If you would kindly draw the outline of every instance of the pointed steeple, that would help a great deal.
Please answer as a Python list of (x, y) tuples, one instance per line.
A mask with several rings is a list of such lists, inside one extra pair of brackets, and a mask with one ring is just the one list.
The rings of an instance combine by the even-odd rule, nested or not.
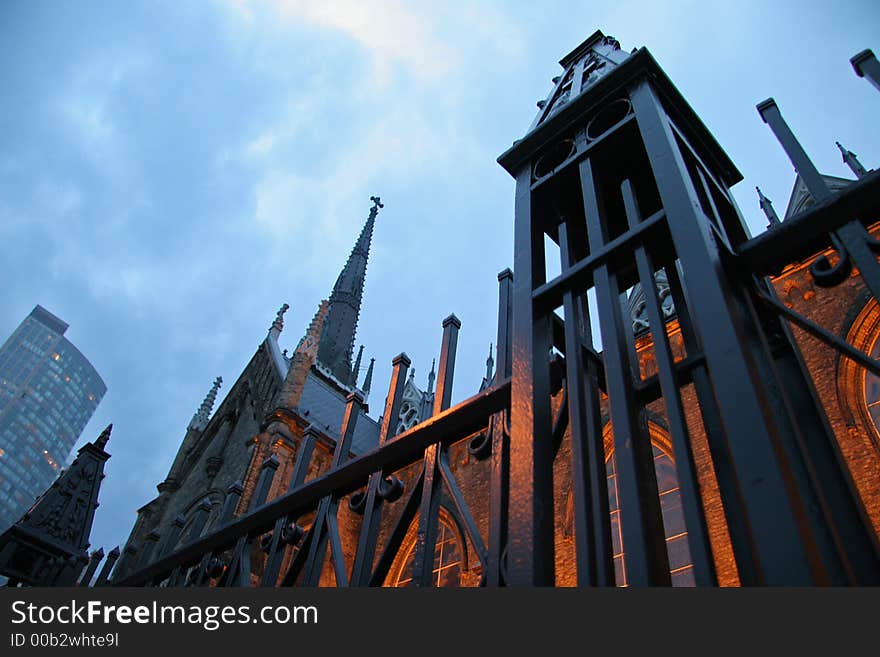
[(94, 445), (103, 451), (105, 449), (110, 437), (112, 431), (113, 425), (111, 422), (102, 432), (96, 440)]
[(105, 464), (111, 456), (103, 450), (111, 433), (109, 425), (94, 442), (83, 445), (72, 462), (14, 525), (0, 535), (0, 575), (30, 586), (72, 586), (88, 560), (87, 550)]
[(429, 373), (428, 378), (428, 382), (426, 394), (429, 395), (433, 394), (433, 391), (436, 374), (435, 370), (436, 364), (436, 359), (432, 359), (432, 367)]
[(768, 226), (773, 227), (780, 224), (780, 221), (772, 205), (772, 201), (763, 195), (763, 194), (758, 186), (755, 187), (759, 198), (759, 203), (760, 207), (764, 212), (769, 222)]
[(842, 155), (844, 163), (853, 171), (857, 178), (861, 178), (867, 174), (868, 172), (858, 159), (856, 154), (842, 146), (839, 142), (835, 142), (839, 149)]
[(215, 380), (210, 390), (189, 424), (188, 430), (204, 430), (208, 423), (213, 406), (220, 386), (222, 382), (222, 377), (218, 376)]
[(360, 345), (357, 357), (351, 373), (351, 385), (356, 387), (362, 360), (364, 350), (364, 346)]
[(363, 386), (364, 400), (366, 401), (370, 392), (373, 374), (375, 358), (371, 358), (365, 378)]
[(318, 348), (317, 361), (331, 372), (342, 384), (353, 385), (351, 359), (364, 286), (368, 257), (375, 220), (378, 210), (383, 207), (379, 197), (374, 196), (370, 199), (373, 203), (368, 218), (343, 269), (334, 286), (329, 302), (329, 307), (324, 328)]

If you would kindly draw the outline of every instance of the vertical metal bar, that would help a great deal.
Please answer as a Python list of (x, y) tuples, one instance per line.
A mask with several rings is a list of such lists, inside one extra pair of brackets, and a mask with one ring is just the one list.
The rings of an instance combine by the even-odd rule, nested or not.
[[(585, 362), (583, 344), (591, 340), (590, 320), (585, 295), (567, 291), (562, 295), (565, 320), (566, 381), (572, 456), (572, 476), (577, 574), (578, 586), (615, 586), (615, 581), (608, 495), (598, 389), (594, 365)], [(559, 238), (562, 274), (573, 265), (575, 247), (571, 242), (567, 217), (559, 224)]]
[[(700, 314), (693, 316), (695, 327), (701, 339), (727, 441), (727, 452), (734, 461), (732, 465), (749, 518), (750, 539), (760, 571), (757, 581), (742, 580), (746, 584), (807, 584), (815, 582), (811, 559), (801, 529), (801, 510), (794, 507), (788, 486), (790, 474), (776, 455), (781, 435), (755, 362), (760, 347), (750, 340), (748, 319), (736, 305), (733, 284), (728, 278), (707, 218), (702, 214), (696, 194), (671, 131), (666, 113), (648, 81), (642, 80), (631, 89), (631, 100), (664, 208), (675, 249), (685, 271), (689, 306), (700, 308)], [(713, 459), (725, 458), (726, 454), (713, 454)], [(734, 542), (735, 548), (745, 542)]]
[[(490, 419), (488, 431), (491, 437), (491, 462), (489, 512), (488, 552), (485, 581), (488, 586), (495, 587), (502, 585), (501, 566), (502, 552), (507, 540), (507, 512), (509, 473), (509, 438), (507, 434), (507, 413), (501, 412), (493, 415)], [(506, 269), (498, 274), (499, 290), (496, 373), (495, 378), (496, 382), (502, 381), (511, 376), (511, 349), (512, 297), (513, 275), (510, 269)]]
[(337, 587), (348, 587), (348, 575), (341, 542), (337, 518), (338, 500), (332, 500), (330, 509), (326, 518), (326, 528), (330, 544), (331, 555)]
[[(778, 333), (773, 341), (773, 359), (766, 364), (771, 373), (767, 378), (778, 382), (774, 389), (787, 409), (794, 425), (786, 445), (800, 489), (806, 498), (809, 517), (832, 584), (877, 585), (880, 581), (880, 549), (876, 535), (863, 507), (857, 490), (804, 362), (788, 327), (776, 316), (768, 316), (769, 309), (761, 304), (754, 312), (763, 313), (768, 327), (776, 323)], [(768, 280), (768, 294), (775, 296), (775, 292)]]
[[(810, 194), (816, 202), (820, 202), (834, 195), (783, 118), (775, 101), (771, 98), (759, 104), (757, 108), (763, 120), (768, 124), (782, 146), (796, 170), (804, 182)], [(880, 265), (874, 252), (869, 245), (869, 235), (860, 221), (855, 220), (837, 229), (834, 233), (842, 243), (874, 297), (880, 299)]]
[[(379, 470), (371, 475), (367, 486), (365, 508), (357, 550), (349, 583), (353, 586), (366, 586), (370, 583), (381, 514), (381, 499), (377, 496), (378, 488), (384, 477), (383, 471)], [(379, 437), (380, 446), (392, 437), (397, 423), (405, 385), (407, 371), (411, 362), (404, 352), (392, 360), (393, 369)]]
[(106, 586), (111, 572), (120, 555), (120, 550), (118, 546), (116, 546), (108, 554), (95, 582), (95, 587)]
[(513, 273), (508, 267), (498, 274), (499, 289), (498, 322), (496, 346), (497, 357), (496, 362), (496, 372), (501, 381), (511, 376), (511, 335), (512, 313), (512, 291), (514, 279)]
[[(628, 584), (632, 586), (669, 586), (671, 582), (651, 442), (644, 411), (635, 399), (634, 377), (637, 372), (637, 363), (632, 362), (632, 347), (628, 342), (632, 328), (623, 323), (632, 321), (624, 315), (620, 299), (621, 293), (616, 272), (606, 263), (596, 268), (594, 275), (602, 341), (607, 391), (614, 437), (614, 457), (618, 475), (617, 480), (624, 554)], [(604, 243), (605, 215), (591, 160), (587, 158), (579, 164), (585, 215), (591, 249), (596, 250)]]
[(507, 584), (515, 586), (552, 586), (555, 582), (552, 467), (553, 447), (551, 438), (549, 356), (551, 333), (549, 316), (534, 317), (533, 289), (545, 282), (544, 234), (532, 212), (531, 185), (531, 166), (526, 164), (516, 175), (514, 245), (514, 267), (516, 274), (513, 291), (511, 411), (507, 563)]
[(96, 570), (104, 555), (103, 548), (99, 548), (90, 554), (89, 562), (85, 570), (82, 574), (77, 583), (77, 586), (88, 587)]
[(870, 82), (880, 91), (880, 64), (873, 53), (869, 48), (853, 56), (850, 61), (856, 73), (860, 77), (867, 77)]
[[(327, 543), (329, 536), (327, 522), (331, 514), (334, 518), (338, 509), (338, 503), (331, 497), (322, 498), (312, 529), (313, 537), (310, 545), (305, 567), (305, 573), (303, 582), (304, 586), (318, 586), (326, 552)], [(346, 407), (340, 431), (340, 436), (335, 447), (330, 470), (337, 468), (349, 458), (351, 446), (354, 436), (357, 420), (363, 409), (364, 400), (360, 392), (356, 391), (348, 395)], [(341, 573), (337, 572), (337, 586), (347, 586), (347, 574), (343, 568)], [(340, 576), (344, 572), (343, 583), (340, 583)], [(338, 561), (334, 552), (334, 565)]]
[[(424, 587), (433, 585), (432, 579), (441, 493), (442, 489), (439, 474), (438, 459), (443, 448), (442, 444), (432, 444), (425, 450), (424, 463), (424, 479), (416, 539), (413, 572), (413, 582), (416, 586)], [(439, 370), (433, 414), (437, 414), (450, 407), (451, 399), (458, 334), (462, 324), (454, 314), (443, 320), (443, 335), (440, 356)]]
[[(747, 516), (728, 449), (720, 414), (709, 375), (704, 363), (700, 362), (694, 368), (691, 375), (710, 452), (713, 456), (714, 473), (721, 497), (724, 501), (725, 517), (732, 545), (736, 556), (736, 568), (743, 581), (757, 582), (760, 578), (760, 571), (754, 557), (750, 531), (747, 522)], [(694, 357), (702, 354), (702, 348), (695, 333), (677, 265), (673, 263), (665, 268), (686, 352), (689, 356)]]
[(272, 538), (268, 549), (261, 582), (261, 587), (274, 587), (277, 581), (282, 559), (284, 555), (286, 547), (281, 539), (281, 535), (284, 528), (289, 522), (288, 516), (285, 515), (277, 519), (272, 532)]
[[(646, 301), (646, 307), (658, 372), (674, 454), (676, 468), (681, 495), (695, 580), (698, 586), (713, 586), (717, 583), (708, 532), (704, 515), (698, 477), (680, 393), (676, 379), (674, 358), (666, 330), (666, 323), (656, 288), (653, 260), (644, 245), (638, 245), (634, 251), (640, 280)], [(641, 220), (636, 198), (629, 180), (624, 180), (621, 187), (626, 215), (630, 229), (634, 229)]]
[(424, 478), (424, 469), (422, 468), (417, 476), (411, 480), (409, 493), (402, 505), (402, 509), (391, 531), (380, 555), (376, 562), (376, 566), (371, 577), (370, 586), (381, 586), (385, 581), (402, 544), (420, 506), (421, 494)]

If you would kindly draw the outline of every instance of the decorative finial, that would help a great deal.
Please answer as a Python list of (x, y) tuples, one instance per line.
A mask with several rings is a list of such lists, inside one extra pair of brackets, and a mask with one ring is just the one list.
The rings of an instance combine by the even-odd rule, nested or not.
[(97, 447), (102, 450), (104, 450), (109, 440), (112, 431), (113, 425), (111, 422), (102, 432), (96, 440), (94, 444)]
[(856, 154), (850, 151), (841, 145), (840, 142), (835, 142), (841, 153), (844, 161), (853, 172), (857, 178), (861, 178), (867, 174), (868, 172), (859, 161)]
[(279, 334), (283, 329), (283, 317), (286, 312), (289, 308), (289, 304), (284, 303), (277, 313), (275, 318), (269, 330), (276, 330)]
[(351, 385), (356, 387), (362, 360), (362, 356), (364, 351), (364, 347), (362, 344), (360, 347), (351, 373), (350, 384)]
[(436, 375), (435, 369), (436, 363), (436, 359), (432, 359), (432, 367), (429, 373), (428, 378), (428, 385), (427, 394), (432, 394), (433, 392), (434, 383)]
[(370, 199), (374, 204), (374, 209), (383, 208), (384, 206), (379, 196), (371, 196)]
[(363, 387), (364, 399), (366, 401), (370, 391), (374, 368), (375, 358), (371, 358), (365, 378)]
[(194, 415), (187, 429), (203, 430), (207, 425), (218, 391), (223, 380), (219, 375), (215, 380), (210, 390), (197, 411)]
[(759, 197), (759, 204), (769, 222), (769, 227), (774, 227), (780, 224), (780, 221), (774, 209), (770, 200), (762, 194), (760, 188), (756, 186), (756, 190)]
[(409, 383), (413, 383), (414, 382), (415, 372), (415, 368), (411, 368), (409, 373), (408, 380), (409, 378)]
[(493, 346), (490, 342), (488, 357), (486, 361), (486, 379), (487, 383), (492, 380), (493, 374), (494, 361), (493, 354)]

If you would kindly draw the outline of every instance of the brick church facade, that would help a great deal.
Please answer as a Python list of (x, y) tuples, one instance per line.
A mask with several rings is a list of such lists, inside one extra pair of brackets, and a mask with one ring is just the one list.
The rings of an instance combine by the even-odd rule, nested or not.
[[(365, 404), (372, 386), (372, 362), (361, 380), (362, 347), (353, 364), (355, 337), (372, 235), (380, 204), (377, 199), (328, 300), (323, 302), (292, 355), (279, 351), (278, 339), (283, 327), (284, 306), (247, 366), (211, 415), (219, 380), (191, 421), (166, 479), (158, 485), (158, 496), (141, 509), (113, 577), (117, 582), (293, 489), (323, 477), (348, 459), (371, 453), (385, 440), (409, 431), (445, 410), (440, 389), (434, 392), (434, 368), (423, 392), (410, 377), (401, 387), (403, 402), (397, 417), (370, 417)], [(376, 545), (397, 548), (378, 553), (367, 566), (374, 585), (403, 586), (412, 583), (415, 569), (436, 586), (478, 586), (487, 582), (486, 548), (493, 531), (493, 460), (483, 428), (437, 452), (436, 499), (422, 499), (428, 471), (429, 456), (384, 475), (384, 511), (371, 539)], [(796, 324), (791, 331), (866, 515), (866, 523), (880, 536), (880, 379)], [(326, 501), (327, 506), (278, 521), (275, 531), (245, 547), (250, 582), (330, 586), (349, 582), (364, 535), (364, 507), (369, 486)], [(831, 248), (778, 269), (769, 278), (779, 303), (876, 359), (880, 346), (880, 309), (854, 266), (842, 282), (828, 287), (817, 284), (810, 268), (823, 254), (833, 266), (840, 256)], [(550, 415), (553, 422), (552, 524), (555, 585), (577, 585), (576, 514), (571, 428), (561, 420), (568, 411), (565, 366), (559, 357), (551, 364)], [(742, 583), (718, 476), (694, 383), (681, 388), (681, 398), (717, 584), (734, 587)], [(695, 585), (693, 564), (666, 408), (662, 396), (644, 406), (651, 441), (672, 585)], [(609, 401), (604, 391), (599, 395), (616, 584), (629, 584), (621, 524), (628, 522), (617, 503), (617, 474)], [(633, 376), (644, 389), (653, 386), (659, 372), (644, 292), (639, 283), (628, 288), (624, 298), (638, 370)], [(691, 350), (680, 327), (668, 280), (660, 269), (655, 278), (669, 345), (677, 363), (686, 364)], [(318, 559), (319, 567), (290, 568), (306, 545), (292, 538), (269, 577), (266, 572), (283, 530), (307, 535), (317, 521), (331, 527), (308, 545), (308, 549), (329, 551), (331, 558)], [(760, 197), (772, 232), (816, 203), (799, 176), (781, 222), (767, 199)], [(602, 37), (589, 46), (613, 68), (628, 57), (613, 39)], [(418, 505), (435, 504), (438, 524), (430, 533), (420, 532)], [(222, 584), (232, 551), (224, 551), (203, 583)], [(432, 567), (415, 566), (425, 536), (434, 543)], [(358, 414), (347, 452), (337, 448), (350, 413)], [(494, 371), (491, 352), (484, 381), (473, 392), (489, 389), (505, 375)], [(832, 192), (845, 189), (856, 181), (823, 176)], [(857, 179), (868, 174), (849, 151), (842, 150)], [(409, 363), (403, 354), (395, 360), (395, 376), (404, 375)], [(452, 316), (444, 322), (445, 334), (455, 339), (457, 320)], [(507, 270), (498, 276), (503, 289), (514, 275)], [(499, 363), (508, 347), (498, 339)], [(880, 224), (873, 225), (869, 234), (879, 236)]]

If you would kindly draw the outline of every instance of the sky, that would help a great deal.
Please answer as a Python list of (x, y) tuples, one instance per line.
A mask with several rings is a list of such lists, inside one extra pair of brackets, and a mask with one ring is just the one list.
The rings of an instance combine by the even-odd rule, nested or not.
[(559, 68), (557, 61), (597, 29), (617, 38), (625, 50), (646, 45), (744, 175), (733, 193), (754, 235), (767, 225), (754, 193), (757, 184), (782, 215), (794, 180), (793, 169), (754, 106), (771, 95), (822, 173), (847, 177), (835, 140), (854, 151), (868, 169), (880, 165), (880, 93), (853, 73), (848, 58), (867, 47), (880, 54), (880, 5), (870, 1), (730, 2), (360, 2), (355, 0), (152, 2), (5, 0), (0, 6), (0, 341), (39, 303), (71, 325), (66, 335), (97, 368), (109, 390), (76, 446), (92, 440), (112, 421), (111, 451), (92, 535), (92, 547), (109, 549), (125, 542), (139, 507), (151, 500), (165, 476), (192, 416), (218, 374), (228, 391), (261, 342), (282, 303), (290, 304), (280, 345), (293, 351), (322, 298), (326, 298), (368, 214), (371, 195), (381, 195), (357, 339), (376, 362), (371, 415), (379, 416), (395, 354), (407, 352), (422, 386), (440, 347), (442, 319), (454, 311), (461, 321), (453, 403), (477, 392), (496, 330), (497, 273), (512, 265), (513, 180), (494, 160), (528, 129)]

